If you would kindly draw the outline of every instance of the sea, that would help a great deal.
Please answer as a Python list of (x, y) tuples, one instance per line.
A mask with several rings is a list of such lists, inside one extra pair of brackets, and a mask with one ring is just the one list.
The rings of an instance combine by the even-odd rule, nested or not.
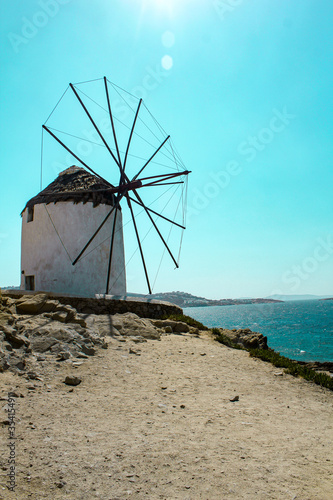
[(249, 328), (253, 331), (261, 333), (267, 337), (269, 347), (289, 358), (301, 361), (317, 361), (322, 362), (326, 361), (333, 362), (333, 300), (306, 300), (302, 301), (275, 302), (275, 303), (198, 307), (185, 308), (183, 312), (209, 327), (221, 327), (229, 329)]

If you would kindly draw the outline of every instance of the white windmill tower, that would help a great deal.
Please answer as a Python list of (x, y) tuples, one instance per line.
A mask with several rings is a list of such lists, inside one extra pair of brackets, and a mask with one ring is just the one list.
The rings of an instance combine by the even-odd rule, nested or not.
[(110, 235), (116, 218), (113, 252), (113, 263), (109, 281), (111, 285), (109, 293), (115, 295), (126, 295), (125, 265), (121, 210), (119, 206), (108, 219), (95, 238), (93, 243), (74, 267), (73, 262), (101, 222), (115, 205), (115, 195), (108, 191), (109, 186), (83, 168), (73, 166), (59, 174), (55, 180), (35, 197), (28, 201), (22, 213), (21, 274), (21, 289), (45, 291), (83, 296), (93, 296), (98, 293), (105, 293), (105, 281), (110, 243)]

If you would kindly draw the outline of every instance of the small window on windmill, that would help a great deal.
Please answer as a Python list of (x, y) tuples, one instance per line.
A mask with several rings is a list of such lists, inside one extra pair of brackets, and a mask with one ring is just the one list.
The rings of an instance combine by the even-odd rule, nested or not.
[(28, 223), (33, 221), (34, 219), (34, 206), (30, 206), (32, 207), (28, 207), (27, 217), (27, 221)]
[(25, 276), (25, 290), (30, 291), (34, 291), (35, 289), (35, 276), (33, 275), (29, 275), (31, 276)]

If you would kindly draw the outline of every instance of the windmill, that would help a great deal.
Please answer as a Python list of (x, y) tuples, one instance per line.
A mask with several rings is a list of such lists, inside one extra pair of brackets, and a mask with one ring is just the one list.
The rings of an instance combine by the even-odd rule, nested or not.
[[(59, 158), (59, 147), (80, 165), (82, 171), (93, 176), (96, 181), (84, 189), (85, 197), (96, 196), (101, 192), (105, 198), (112, 199), (104, 216), (100, 218), (75, 255), (70, 255), (71, 265), (75, 268), (93, 248), (101, 233), (108, 226), (108, 254), (105, 258), (104, 266), (105, 294), (114, 288), (114, 283), (117, 279), (116, 258), (117, 248), (116, 241), (118, 232), (123, 230), (124, 225), (120, 220), (125, 207), (129, 215), (129, 220), (125, 225), (131, 225), (134, 234), (148, 293), (152, 294), (152, 288), (143, 241), (150, 232), (158, 239), (162, 255), (167, 254), (175, 268), (179, 268), (179, 257), (185, 223), (188, 171), (185, 167), (171, 140), (164, 130), (145, 105), (143, 99), (129, 93), (105, 78), (72, 84), (68, 87), (42, 127), (42, 179), (46, 137), (52, 142), (51, 155)], [(170, 242), (171, 234), (176, 231), (178, 235), (179, 245), (178, 256), (174, 251)], [(148, 230), (143, 239), (137, 219), (144, 216)], [(47, 204), (48, 187), (44, 192), (43, 202)], [(67, 190), (66, 198), (78, 194)], [(57, 234), (56, 224), (52, 221)]]

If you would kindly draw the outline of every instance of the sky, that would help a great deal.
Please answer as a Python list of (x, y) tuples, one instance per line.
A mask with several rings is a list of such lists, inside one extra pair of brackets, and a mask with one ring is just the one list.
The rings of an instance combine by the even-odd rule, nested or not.
[[(333, 4), (330, 0), (112, 0), (14, 0), (1, 3), (0, 89), (1, 93), (0, 286), (18, 285), (20, 280), (21, 212), (26, 202), (40, 191), (41, 133), (43, 124), (70, 82), (82, 82), (105, 77), (140, 98), (172, 137), (185, 166), (189, 170), (187, 226), (183, 239), (179, 270), (165, 254), (154, 285), (154, 293), (179, 290), (211, 298), (264, 297), (273, 294), (333, 294), (333, 241), (332, 88)], [(128, 274), (128, 291), (147, 293), (142, 268), (136, 266)], [(45, 176), (50, 182), (57, 174), (49, 157)], [(125, 240), (126, 257), (131, 252)]]

